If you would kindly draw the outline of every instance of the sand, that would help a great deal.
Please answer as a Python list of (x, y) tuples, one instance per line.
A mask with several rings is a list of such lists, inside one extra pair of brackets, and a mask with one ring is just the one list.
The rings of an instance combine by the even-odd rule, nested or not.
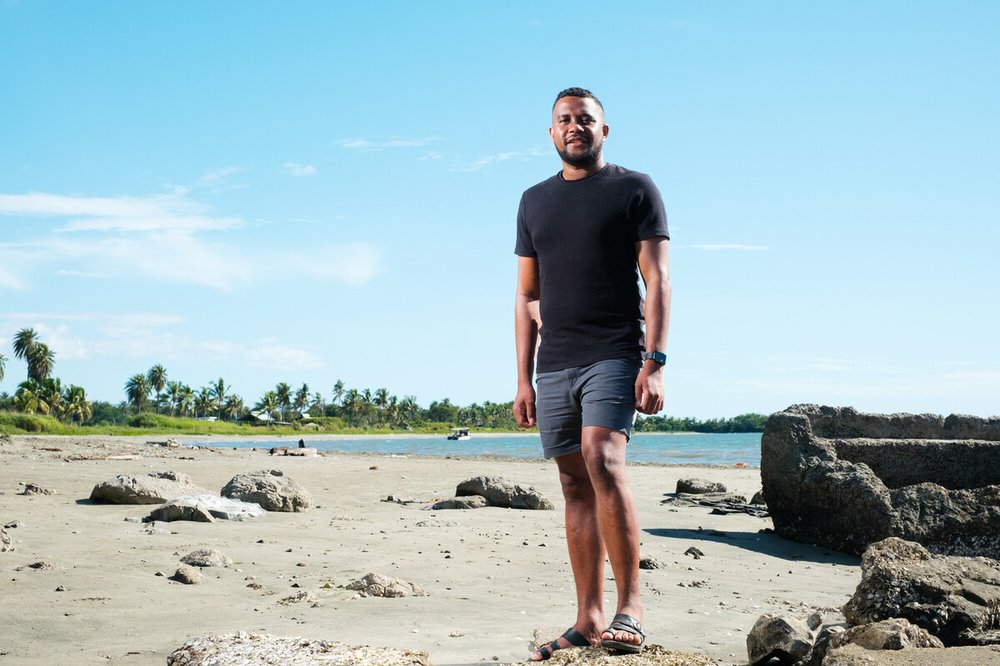
[[(16, 664), (164, 664), (170, 652), (192, 637), (247, 631), (425, 651), (436, 666), (519, 662), (527, 656), (536, 635), (552, 639), (573, 622), (575, 605), (562, 528), (562, 504), (554, 463), (542, 461), (343, 454), (307, 458), (271, 457), (266, 450), (169, 448), (145, 443), (167, 437), (0, 437), (0, 524), (21, 523), (7, 530), (15, 550), (0, 554), (0, 662)], [(628, 472), (640, 513), (643, 554), (661, 561), (663, 568), (641, 571), (649, 641), (667, 648), (711, 657), (721, 664), (746, 664), (746, 634), (763, 612), (823, 613), (828, 622), (843, 621), (839, 609), (860, 582), (858, 558), (760, 533), (771, 521), (742, 514), (713, 515), (708, 508), (660, 505), (680, 478), (695, 476), (725, 483), (731, 491), (750, 496), (760, 488), (759, 470), (747, 468), (632, 465)], [(274, 513), (246, 522), (137, 523), (153, 506), (92, 505), (88, 499), (94, 484), (118, 475), (170, 470), (189, 474), (194, 483), (217, 492), (235, 473), (278, 468), (310, 491), (318, 506), (302, 513)], [(476, 475), (497, 475), (538, 489), (556, 504), (556, 511), (524, 511), (489, 507), (475, 510), (428, 511), (425, 502), (453, 495), (457, 483)], [(423, 587), (428, 596), (396, 599), (354, 598), (341, 587), (369, 572), (397, 577)], [(200, 548), (216, 548), (234, 560), (232, 567), (204, 569), (206, 583), (186, 586), (169, 580), (186, 554)], [(27, 482), (55, 491), (50, 495), (18, 495)], [(608, 568), (607, 613), (613, 613), (615, 594)], [(36, 562), (51, 563), (52, 570), (17, 569)], [(692, 546), (705, 553), (699, 560), (683, 553)], [(410, 504), (383, 501), (389, 496), (420, 501)], [(306, 602), (281, 602), (304, 591)]]

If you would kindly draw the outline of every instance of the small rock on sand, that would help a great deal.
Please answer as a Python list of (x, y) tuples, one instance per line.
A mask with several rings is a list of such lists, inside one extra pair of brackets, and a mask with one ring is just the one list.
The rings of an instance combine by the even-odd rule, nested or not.
[(728, 491), (724, 484), (710, 481), (698, 478), (687, 478), (685, 479), (679, 479), (676, 486), (676, 493), (698, 494), (717, 493), (724, 493)]
[(261, 516), (267, 513), (257, 504), (222, 497), (215, 495), (205, 494), (194, 496), (182, 496), (171, 500), (151, 512), (148, 516), (144, 518), (144, 522), (185, 520), (201, 522), (211, 522), (215, 519), (242, 521)]
[(174, 575), (169, 579), (185, 584), (201, 584), (205, 582), (205, 577), (199, 569), (189, 566), (181, 566), (176, 571)]
[(426, 592), (421, 588), (409, 582), (374, 573), (369, 573), (359, 580), (354, 581), (347, 585), (345, 589), (357, 591), (362, 597), (378, 597), (397, 598), (411, 596), (426, 596)]
[(0, 552), (12, 551), (13, 547), (11, 543), (11, 540), (5, 529), (0, 528)]
[(27, 496), (34, 495), (50, 495), (54, 494), (54, 491), (40, 486), (33, 483), (24, 483), (22, 491), (18, 494)]
[(181, 558), (181, 562), (188, 565), (202, 567), (209, 567), (214, 566), (227, 567), (233, 564), (232, 560), (222, 552), (214, 549), (200, 549), (192, 552)]

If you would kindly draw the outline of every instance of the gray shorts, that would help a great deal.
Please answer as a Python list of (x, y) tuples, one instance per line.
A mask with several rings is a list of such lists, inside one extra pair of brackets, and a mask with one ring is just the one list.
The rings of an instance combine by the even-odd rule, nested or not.
[(623, 432), (628, 439), (635, 417), (635, 382), (640, 366), (637, 359), (612, 359), (585, 366), (537, 374), (536, 379), (536, 416), (545, 458), (551, 458), (576, 453), (581, 450), (582, 427), (600, 426)]

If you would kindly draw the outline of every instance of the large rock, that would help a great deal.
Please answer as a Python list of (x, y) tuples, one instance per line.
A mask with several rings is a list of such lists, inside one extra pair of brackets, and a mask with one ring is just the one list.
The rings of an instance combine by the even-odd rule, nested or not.
[(306, 489), (288, 477), (280, 470), (272, 469), (237, 475), (226, 484), (221, 493), (225, 497), (258, 504), (267, 511), (286, 512), (304, 511), (313, 505), (313, 501)]
[(216, 519), (242, 521), (261, 516), (267, 512), (257, 504), (208, 494), (193, 496), (182, 496), (169, 501), (151, 511), (149, 515), (143, 518), (143, 522), (171, 522), (181, 520), (201, 522), (212, 522)]
[(844, 615), (852, 625), (859, 625), (894, 618), (902, 618), (926, 630), (941, 640), (946, 646), (1000, 644), (1000, 562), (991, 559), (935, 555), (918, 544), (895, 538), (890, 538), (868, 547), (862, 558), (862, 579), (853, 596), (843, 608)]
[(213, 549), (199, 549), (188, 554), (181, 558), (181, 562), (190, 566), (205, 567), (210, 567), (214, 566), (221, 567), (227, 567), (233, 564), (233, 560), (220, 551)]
[(171, 471), (153, 472), (144, 476), (118, 475), (113, 479), (96, 484), (90, 496), (91, 501), (99, 503), (122, 504), (159, 504), (179, 496), (205, 494), (209, 492), (193, 483), (188, 475)]
[(835, 649), (848, 644), (854, 644), (867, 650), (900, 650), (908, 648), (941, 648), (945, 647), (941, 640), (930, 634), (927, 630), (917, 626), (902, 618), (892, 618), (880, 621), (852, 627), (832, 638), (828, 649)]
[(769, 417), (762, 439), (761, 476), (764, 496), (777, 533), (783, 537), (860, 554), (868, 544), (892, 536), (919, 542), (933, 551), (946, 554), (981, 555), (1000, 558), (1000, 424), (1000, 418), (901, 414), (887, 415), (857, 413), (854, 409), (797, 405)]
[(190, 639), (168, 656), (167, 666), (232, 666), (258, 664), (280, 664), (284, 666), (352, 666), (363, 665), (396, 666), (429, 666), (428, 655), (424, 652), (365, 646), (352, 646), (333, 641), (274, 636), (263, 633), (241, 633), (202, 637)]
[(812, 650), (815, 636), (814, 631), (819, 625), (819, 618), (811, 617), (808, 623), (793, 617), (771, 613), (766, 613), (758, 618), (747, 637), (747, 646), (749, 661), (752, 666), (767, 664), (774, 660), (782, 666), (791, 666), (808, 658)]
[(531, 487), (526, 488), (518, 484), (513, 483), (501, 477), (480, 476), (464, 481), (457, 486), (456, 497), (475, 495), (483, 496), (491, 506), (521, 509), (554, 510), (554, 505), (538, 491)]

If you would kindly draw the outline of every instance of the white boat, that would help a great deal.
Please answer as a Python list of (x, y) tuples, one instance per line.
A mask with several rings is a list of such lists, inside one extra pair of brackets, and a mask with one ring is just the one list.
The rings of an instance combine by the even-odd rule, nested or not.
[(448, 440), (455, 441), (463, 441), (471, 439), (468, 428), (451, 428), (450, 430), (452, 431), (447, 437)]

